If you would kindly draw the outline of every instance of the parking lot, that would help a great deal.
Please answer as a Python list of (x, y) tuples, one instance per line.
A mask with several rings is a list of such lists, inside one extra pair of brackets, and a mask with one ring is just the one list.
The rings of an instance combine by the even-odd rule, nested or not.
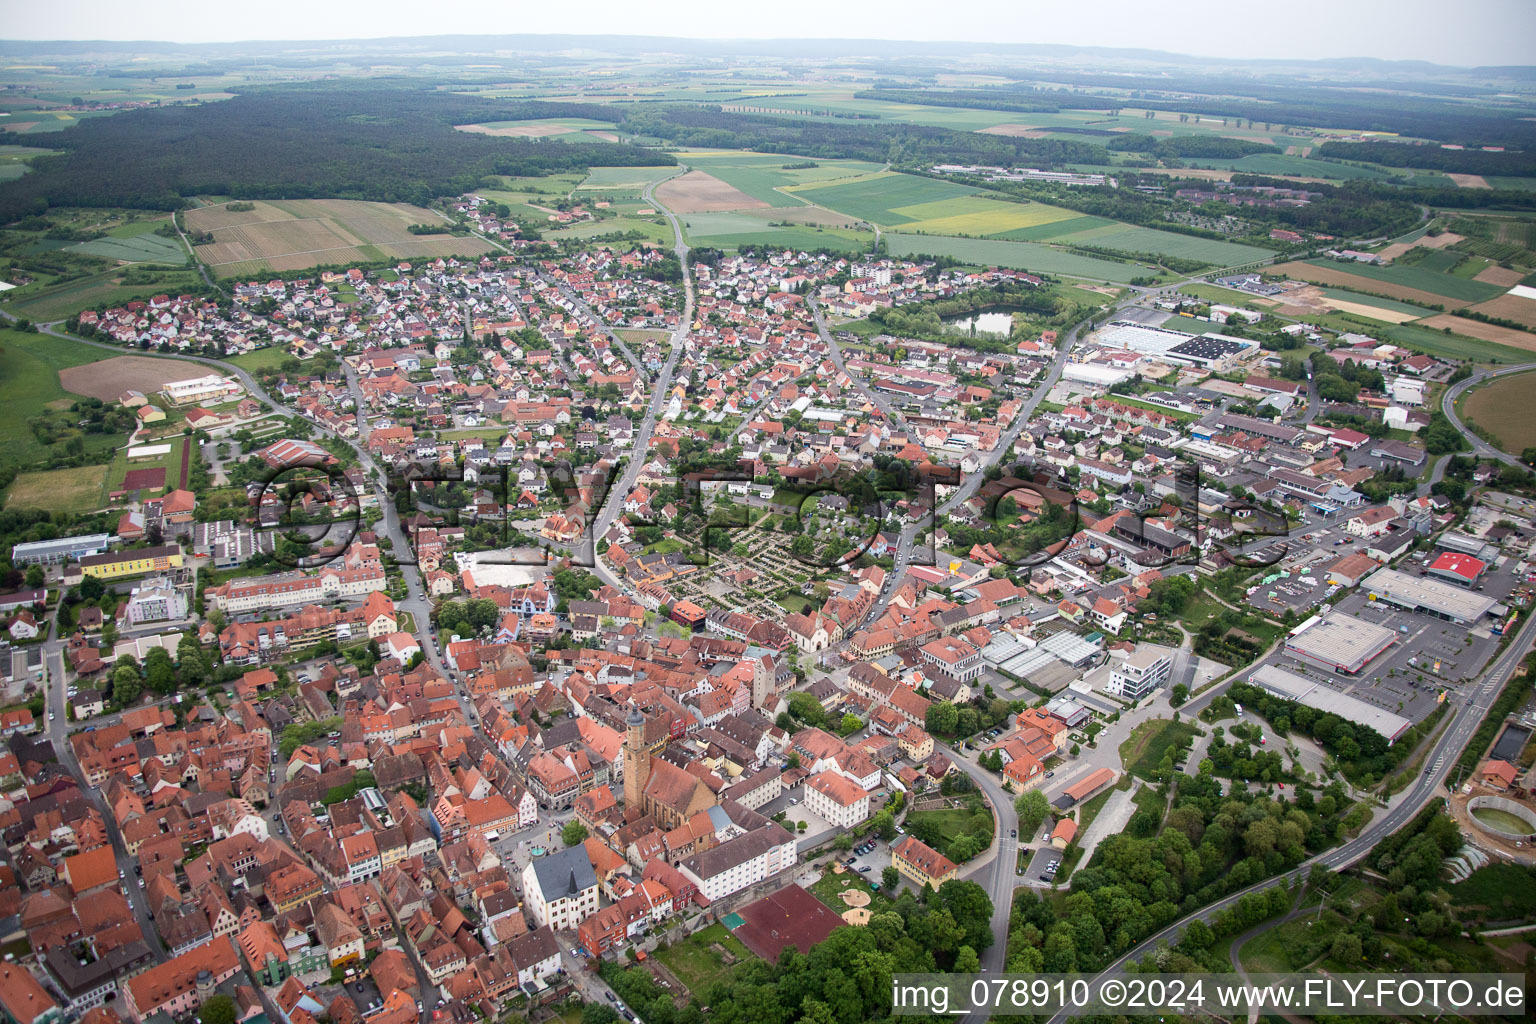
[[(1027, 884), (1050, 885), (1053, 878), (1045, 870), (1053, 863), (1059, 865), (1064, 852), (1053, 848), (1047, 843), (1035, 851), (1024, 871), (1024, 877)], [(1038, 842), (1038, 833), (1029, 839)]]
[(1418, 723), (1436, 708), (1439, 690), (1449, 689), (1453, 697), (1463, 680), (1476, 678), (1486, 661), (1497, 650), (1498, 638), (1483, 628), (1473, 631), (1431, 615), (1410, 612), (1368, 599), (1363, 594), (1351, 593), (1337, 603), (1335, 612), (1389, 628), (1396, 634), (1392, 647), (1368, 665), (1356, 676), (1324, 672), (1279, 651), (1268, 663), (1322, 682), (1335, 690)]

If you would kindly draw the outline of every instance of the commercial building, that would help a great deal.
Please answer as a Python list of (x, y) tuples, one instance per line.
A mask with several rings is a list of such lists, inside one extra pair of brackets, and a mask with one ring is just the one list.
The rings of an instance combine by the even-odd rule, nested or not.
[(913, 836), (907, 836), (891, 847), (891, 863), (898, 873), (912, 882), (919, 890), (926, 884), (937, 890), (944, 882), (957, 877), (957, 865)]
[(1487, 563), (1469, 554), (1453, 551), (1444, 551), (1429, 564), (1426, 570), (1429, 576), (1462, 587), (1471, 587), (1477, 584), (1488, 568)]
[(1285, 645), (1285, 652), (1299, 660), (1328, 672), (1356, 674), (1367, 664), (1391, 647), (1396, 635), (1390, 628), (1358, 619), (1337, 615), (1313, 621), (1291, 635)]
[(1148, 695), (1168, 680), (1172, 666), (1171, 651), (1142, 643), (1125, 660), (1112, 667), (1107, 692), (1128, 700), (1138, 700)]
[(1409, 719), (1330, 688), (1321, 682), (1306, 678), (1273, 665), (1266, 664), (1255, 669), (1248, 678), (1249, 683), (1275, 696), (1294, 701), (1374, 730), (1392, 743), (1412, 726)]
[(38, 564), (56, 564), (106, 552), (113, 539), (109, 533), (88, 535), (21, 543), (13, 546), (12, 563), (18, 566)]
[(1363, 580), (1362, 587), (1370, 600), (1379, 600), (1410, 611), (1428, 613), (1458, 624), (1475, 624), (1491, 611), (1497, 603), (1495, 599), (1426, 577), (1420, 578), (1384, 567)]

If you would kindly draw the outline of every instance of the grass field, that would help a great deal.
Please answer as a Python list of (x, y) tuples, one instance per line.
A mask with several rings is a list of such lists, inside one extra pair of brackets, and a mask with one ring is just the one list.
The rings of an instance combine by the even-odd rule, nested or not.
[[(720, 923), (715, 923), (664, 950), (659, 950), (654, 954), (689, 990), (691, 994), (701, 995), (711, 983), (730, 979), (745, 964), (757, 958)], [(710, 947), (717, 944), (737, 958), (735, 963), (727, 966), (720, 955)]]
[(811, 201), (857, 218), (886, 226), (913, 223), (922, 219), (895, 212), (899, 209), (973, 194), (978, 190), (950, 182), (890, 172), (884, 172), (847, 182), (830, 185), (802, 185), (791, 189), (795, 194)]
[(102, 464), (19, 474), (0, 500), (0, 506), (10, 509), (34, 508), (55, 512), (88, 512), (101, 508), (108, 467)]
[(892, 233), (885, 236), (890, 255), (900, 257), (921, 254), (949, 257), (982, 266), (1002, 266), (1042, 273), (1126, 283), (1134, 277), (1145, 276), (1150, 272), (1143, 267), (1062, 252), (1041, 244), (990, 239), (974, 239), (949, 236), (917, 236)]
[[(110, 356), (111, 352), (50, 336), (0, 329), (0, 393), (7, 397), (0, 405), (0, 434), (7, 440), (0, 448), (0, 463), (22, 466), (34, 463), (48, 455), (50, 447), (35, 438), (27, 421), (42, 414), (51, 403), (66, 402), (74, 398), (60, 383), (58, 371), (63, 368), (87, 364)], [(88, 452), (105, 450), (122, 442), (121, 435), (84, 435)]]
[(1432, 311), (1420, 306), (1391, 299), (1363, 294), (1339, 288), (1326, 286), (1321, 288), (1323, 295), (1328, 298), (1353, 305), (1373, 307), (1390, 312), (1404, 314), (1413, 314), (1416, 318), (1431, 315)]
[(1536, 381), (1536, 374), (1518, 373), (1498, 378), (1465, 394), (1458, 403), (1460, 414), (1495, 434), (1504, 450), (1518, 454), (1526, 447), (1536, 445), (1536, 404), (1527, 400), (1526, 393)]
[(449, 256), (476, 256), (491, 251), (490, 244), (476, 237), (411, 234), (410, 225), (442, 223), (441, 216), (431, 211), (406, 204), (373, 203), (348, 200), (283, 200), (255, 202), (250, 210), (230, 210), (227, 205), (201, 207), (186, 214), (188, 230), (211, 233), (215, 241), (196, 247), (197, 255), (221, 276), (246, 276), (264, 268), (280, 272), (320, 266), (402, 259), (432, 259)]
[(1167, 719), (1155, 719), (1140, 723), (1120, 746), (1119, 751), (1122, 764), (1126, 770), (1144, 779), (1154, 779), (1159, 765), (1170, 749), (1186, 745), (1196, 734), (1196, 727), (1186, 721), (1175, 722)]
[(1066, 219), (1049, 222), (1035, 226), (992, 233), (989, 237), (1008, 240), (1027, 241), (1046, 241), (1099, 228), (1116, 227), (1119, 222), (1096, 216), (1079, 214)]
[(285, 349), (274, 345), (229, 357), (226, 361), (249, 372), (253, 373), (277, 368), (292, 355)]

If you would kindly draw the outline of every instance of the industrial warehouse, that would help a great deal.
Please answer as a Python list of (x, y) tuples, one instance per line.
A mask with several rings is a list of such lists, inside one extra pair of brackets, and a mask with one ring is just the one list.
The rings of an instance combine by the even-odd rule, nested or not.
[(1312, 680), (1273, 665), (1262, 665), (1249, 675), (1249, 683), (1277, 697), (1297, 702), (1374, 730), (1394, 743), (1412, 724), (1409, 719), (1333, 689), (1319, 681)]
[(1367, 664), (1391, 647), (1395, 634), (1390, 628), (1353, 618), (1335, 615), (1327, 618), (1315, 616), (1297, 628), (1286, 642), (1285, 651), (1299, 660), (1329, 672), (1356, 674)]
[(1416, 577), (1384, 567), (1368, 577), (1362, 585), (1370, 600), (1382, 601), (1410, 611), (1423, 612), (1460, 624), (1474, 624), (1489, 613), (1499, 603), (1493, 598), (1427, 578)]

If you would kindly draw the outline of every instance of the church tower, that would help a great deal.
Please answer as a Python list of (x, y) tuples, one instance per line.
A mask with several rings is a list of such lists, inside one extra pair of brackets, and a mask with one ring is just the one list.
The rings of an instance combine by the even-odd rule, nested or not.
[(646, 719), (632, 703), (626, 721), (626, 737), (623, 754), (624, 782), (624, 794), (626, 809), (643, 810), (643, 795), (650, 772), (651, 755), (646, 747), (644, 738)]

